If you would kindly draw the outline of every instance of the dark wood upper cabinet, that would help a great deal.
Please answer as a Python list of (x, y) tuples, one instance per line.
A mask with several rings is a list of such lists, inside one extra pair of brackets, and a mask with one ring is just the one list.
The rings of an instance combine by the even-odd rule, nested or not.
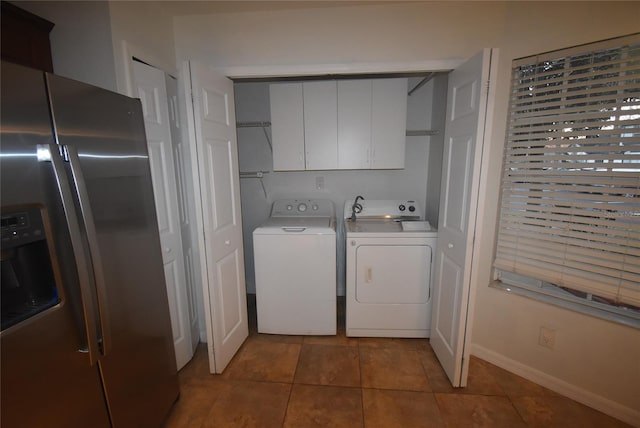
[(0, 41), (1, 39), (0, 53), (1, 59), (53, 73), (52, 57), (49, 36), (54, 24), (38, 16), (24, 10), (8, 2), (0, 1), (1, 9), (0, 26), (1, 30)]

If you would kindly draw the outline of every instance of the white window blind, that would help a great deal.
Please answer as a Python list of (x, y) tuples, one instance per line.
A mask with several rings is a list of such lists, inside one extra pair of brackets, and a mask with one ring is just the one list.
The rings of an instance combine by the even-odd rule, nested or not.
[(633, 35), (514, 61), (508, 123), (501, 188), (501, 199), (495, 267), (499, 271), (509, 272), (601, 297), (616, 303), (640, 306), (640, 35)]

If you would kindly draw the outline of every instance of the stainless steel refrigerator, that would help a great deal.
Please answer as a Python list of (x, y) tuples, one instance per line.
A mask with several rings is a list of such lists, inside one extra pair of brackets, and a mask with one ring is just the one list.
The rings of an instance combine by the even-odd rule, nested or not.
[(1, 72), (0, 196), (1, 200), (1, 304), (2, 330), (0, 334), (1, 399), (0, 418), (1, 427), (160, 427), (178, 395), (177, 373), (141, 105), (138, 100), (64, 78), (3, 62)]

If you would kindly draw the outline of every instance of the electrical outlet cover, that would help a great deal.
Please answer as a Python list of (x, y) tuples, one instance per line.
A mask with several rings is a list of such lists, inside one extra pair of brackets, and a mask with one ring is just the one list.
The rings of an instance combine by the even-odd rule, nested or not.
[(544, 326), (540, 328), (539, 340), (538, 342), (540, 346), (545, 347), (549, 349), (554, 349), (555, 345), (555, 339), (556, 331), (553, 329)]

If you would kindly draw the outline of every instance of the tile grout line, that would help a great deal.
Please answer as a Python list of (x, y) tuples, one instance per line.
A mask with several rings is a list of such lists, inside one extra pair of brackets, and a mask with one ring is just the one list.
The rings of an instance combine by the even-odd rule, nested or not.
[[(522, 421), (525, 427), (528, 427), (529, 425), (526, 420), (525, 420), (523, 415), (519, 410), (515, 404), (512, 400), (511, 396), (509, 395), (505, 392), (505, 395), (511, 405)], [(500, 385), (503, 390), (504, 392), (504, 388)]]
[(290, 388), (285, 409), (285, 413), (282, 421), (282, 425), (280, 426), (284, 427), (291, 402), (291, 397), (293, 392), (293, 388), (295, 383), (295, 379), (298, 369), (298, 367), (300, 363), (300, 358), (304, 341), (303, 342), (300, 346), (300, 349), (298, 353), (296, 364), (296, 368), (294, 371), (292, 379), (290, 384)]
[[(436, 397), (436, 391), (433, 390), (432, 381), (428, 371), (424, 364), (423, 359), (420, 354), (420, 350), (416, 346), (416, 352), (418, 356), (423, 372), (429, 384), (429, 389), (430, 389), (429, 393), (432, 397), (439, 415), (444, 424), (444, 417), (443, 410), (440, 405)], [(427, 339), (427, 341), (429, 348), (431, 347), (430, 343)]]
[(359, 373), (360, 395), (361, 399), (362, 419), (362, 424), (363, 428), (365, 427), (365, 415), (364, 394), (364, 390), (362, 382), (362, 361), (360, 343), (359, 337), (357, 341), (358, 353), (358, 367)]

